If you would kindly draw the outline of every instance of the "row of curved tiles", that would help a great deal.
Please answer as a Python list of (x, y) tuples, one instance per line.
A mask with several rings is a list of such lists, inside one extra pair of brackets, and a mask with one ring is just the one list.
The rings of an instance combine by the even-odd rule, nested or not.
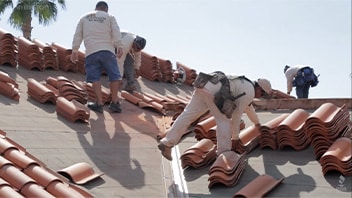
[[(0, 65), (7, 64), (14, 66), (20, 65), (30, 70), (35, 69), (42, 71), (48, 68), (65, 71), (78, 72), (84, 74), (85, 72), (84, 64), (85, 58), (85, 52), (79, 51), (78, 55), (78, 61), (75, 63), (71, 63), (70, 56), (73, 50), (53, 41), (51, 44), (45, 43), (37, 39), (29, 40), (23, 37), (15, 37), (10, 33), (0, 28), (0, 40), (2, 44), (0, 47)], [(142, 58), (140, 70), (140, 75), (145, 78), (154, 81), (160, 81), (174, 83), (179, 76), (175, 76), (175, 71), (180, 68), (185, 72), (185, 78), (183, 83), (190, 85), (193, 83), (197, 75), (195, 70), (192, 69), (179, 62), (176, 62), (176, 70), (173, 67), (171, 61), (153, 56), (143, 51), (142, 52)]]
[(77, 184), (83, 184), (102, 175), (101, 173), (95, 173), (88, 163), (79, 163), (56, 172), (50, 169), (42, 162), (26, 151), (27, 150), (6, 136), (6, 132), (0, 130), (0, 197), (83, 197), (93, 197), (93, 195), (76, 185)]

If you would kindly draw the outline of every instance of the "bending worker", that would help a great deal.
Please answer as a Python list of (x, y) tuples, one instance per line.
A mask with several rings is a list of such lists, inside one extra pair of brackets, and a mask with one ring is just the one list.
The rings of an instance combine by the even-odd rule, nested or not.
[(142, 53), (141, 51), (145, 48), (146, 44), (146, 39), (138, 35), (134, 34), (130, 32), (123, 31), (121, 32), (123, 43), (123, 48), (121, 57), (117, 58), (119, 69), (119, 70), (123, 77), (126, 81), (126, 85), (124, 89), (127, 91), (132, 92), (136, 89), (135, 76), (135, 74), (137, 78), (140, 74), (139, 73), (139, 69), (141, 65), (141, 59)]
[(171, 151), (172, 147), (179, 143), (181, 137), (185, 134), (189, 125), (209, 110), (215, 119), (217, 127), (217, 153), (218, 155), (226, 151), (230, 151), (232, 148), (232, 139), (237, 143), (239, 139), (240, 125), (242, 114), (245, 112), (250, 120), (259, 128), (260, 124), (258, 117), (252, 104), (253, 97), (260, 98), (266, 94), (270, 95), (272, 91), (270, 82), (265, 79), (259, 79), (253, 82), (244, 76), (236, 76), (226, 75), (221, 72), (215, 72), (208, 74), (201, 73), (197, 77), (194, 83), (195, 90), (194, 91), (192, 97), (182, 113), (177, 118), (171, 127), (167, 131), (166, 136), (160, 140), (158, 147), (164, 157), (169, 160), (172, 160)]

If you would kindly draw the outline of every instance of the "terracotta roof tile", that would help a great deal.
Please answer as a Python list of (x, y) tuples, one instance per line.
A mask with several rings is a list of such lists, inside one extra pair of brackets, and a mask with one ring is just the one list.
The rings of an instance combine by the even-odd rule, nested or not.
[(77, 184), (84, 184), (94, 179), (103, 175), (103, 173), (96, 173), (93, 169), (88, 163), (84, 162), (79, 162), (81, 163), (77, 163), (70, 166), (57, 171), (60, 174), (64, 176), (69, 178), (72, 181)]
[(228, 187), (230, 187), (236, 185), (245, 168), (245, 160), (244, 155), (240, 155), (232, 151), (228, 151), (220, 154), (210, 168), (208, 172), (209, 176), (208, 181), (209, 181), (208, 188), (212, 187), (216, 184), (222, 184)]
[(328, 172), (333, 170), (341, 172), (343, 175), (348, 176), (352, 176), (352, 139), (351, 139), (347, 137), (340, 137), (334, 142), (322, 156), (319, 160), (320, 164), (321, 164), (323, 173), (324, 175)]
[(1, 131), (0, 146), (0, 197), (94, 197), (88, 193), (88, 192), (68, 183), (67, 179), (65, 179), (59, 174), (45, 167), (43, 163), (24, 150), (25, 149), (12, 140), (6, 137), (5, 131)]
[(66, 97), (58, 97), (57, 99), (56, 106), (56, 110), (57, 114), (62, 116), (72, 122), (81, 121), (87, 123), (88, 123), (89, 118), (90, 116), (90, 112), (89, 108), (79, 102), (75, 100), (70, 101), (65, 98)]
[(202, 139), (192, 146), (184, 151), (180, 158), (182, 168), (192, 167), (193, 168), (200, 168), (205, 167), (209, 165), (215, 161), (216, 157), (216, 146), (211, 140), (207, 139)]
[(233, 196), (234, 198), (239, 197), (251, 198), (252, 197), (263, 197), (269, 192), (284, 180), (284, 178), (279, 179), (277, 180), (272, 177), (272, 176), (264, 174), (257, 177), (241, 189)]

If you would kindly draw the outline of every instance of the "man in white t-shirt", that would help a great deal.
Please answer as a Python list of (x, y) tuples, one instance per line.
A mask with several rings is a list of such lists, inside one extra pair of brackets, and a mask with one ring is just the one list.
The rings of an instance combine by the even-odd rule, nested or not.
[[(78, 51), (83, 40), (85, 48), (85, 62), (86, 82), (91, 82), (96, 99), (95, 103), (89, 103), (88, 106), (91, 110), (101, 113), (103, 112), (103, 105), (100, 79), (102, 71), (104, 69), (108, 77), (110, 84), (110, 88), (112, 100), (109, 106), (109, 111), (120, 113), (121, 109), (117, 92), (119, 89), (121, 77), (118, 67), (116, 57), (121, 57), (122, 55), (123, 44), (120, 29), (114, 16), (110, 15), (108, 12), (108, 4), (103, 1), (99, 1), (96, 5), (95, 11), (87, 13), (81, 17), (77, 25), (72, 44), (72, 53), (70, 58), (72, 62), (76, 63), (78, 59)], [(117, 49), (117, 52), (115, 56), (115, 49)]]

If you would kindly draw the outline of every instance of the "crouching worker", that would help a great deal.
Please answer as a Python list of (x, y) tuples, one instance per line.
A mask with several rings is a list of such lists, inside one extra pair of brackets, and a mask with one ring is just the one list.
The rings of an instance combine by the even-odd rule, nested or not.
[(239, 140), (239, 133), (242, 114), (245, 112), (253, 124), (259, 127), (260, 123), (258, 117), (252, 104), (253, 97), (260, 98), (266, 94), (270, 95), (272, 90), (270, 82), (265, 79), (259, 79), (256, 81), (252, 81), (244, 76), (239, 76), (225, 75), (223, 72), (217, 71), (209, 74), (200, 73), (194, 83), (195, 89), (189, 103), (181, 114), (177, 118), (171, 127), (167, 131), (166, 136), (160, 140), (158, 147), (164, 157), (169, 160), (172, 161), (171, 151), (172, 147), (179, 143), (180, 140), (185, 133), (189, 125), (209, 110), (212, 115), (215, 119), (217, 127), (217, 153), (218, 155), (226, 151), (230, 151), (232, 148), (232, 138), (235, 142)]

